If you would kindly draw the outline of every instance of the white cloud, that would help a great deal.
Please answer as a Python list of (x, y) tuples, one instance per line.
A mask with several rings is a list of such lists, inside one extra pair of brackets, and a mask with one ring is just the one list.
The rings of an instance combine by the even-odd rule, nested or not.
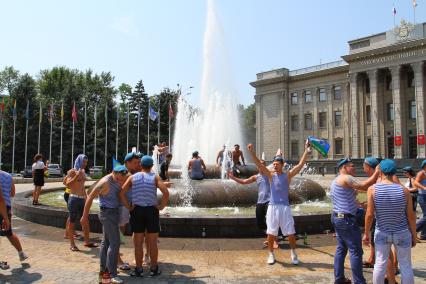
[(139, 35), (139, 31), (137, 27), (133, 18), (133, 17), (128, 16), (125, 16), (121, 17), (115, 18), (111, 26), (112, 29), (125, 35), (131, 37), (136, 37)]

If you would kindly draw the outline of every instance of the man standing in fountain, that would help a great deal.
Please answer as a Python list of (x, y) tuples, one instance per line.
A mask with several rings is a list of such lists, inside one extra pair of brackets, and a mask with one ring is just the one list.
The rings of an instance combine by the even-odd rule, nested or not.
[[(70, 243), (70, 250), (73, 251), (79, 251), (79, 250), (75, 243), (74, 238), (74, 226), (75, 222), (79, 220), (83, 214), (86, 199), (87, 195), (85, 188), (85, 184), (86, 178), (85, 169), (87, 166), (88, 161), (88, 157), (83, 154), (79, 154), (76, 159), (74, 163), (74, 168), (68, 171), (67, 175), (65, 178), (64, 182), (67, 187), (70, 188), (70, 192), (68, 204), (69, 215), (68, 236)], [(83, 229), (84, 237), (84, 246), (91, 248), (98, 246), (95, 244), (90, 242), (89, 235), (90, 229), (88, 223), (84, 223), (86, 224), (81, 224)]]
[[(136, 267), (130, 276), (143, 277), (142, 263), (143, 257), (143, 246), (144, 236), (148, 239), (149, 245), (150, 261), (150, 276), (158, 276), (161, 272), (158, 266), (158, 247), (157, 242), (160, 229), (159, 211), (163, 209), (167, 205), (169, 197), (169, 193), (166, 185), (162, 182), (160, 177), (151, 171), (154, 163), (152, 157), (148, 156), (143, 156), (141, 160), (142, 170), (127, 179), (120, 192), (120, 198), (125, 207), (129, 209), (131, 215), (130, 222), (133, 233), (134, 249), (136, 263)], [(159, 188), (163, 195), (160, 204), (158, 204), (157, 195), (157, 188)], [(131, 202), (130, 204), (126, 194), (131, 187)]]
[[(234, 145), (234, 149), (232, 152), (233, 169), (234, 175), (235, 173), (238, 177), (240, 173), (240, 172), (239, 168), (243, 165), (244, 166), (246, 165), (243, 153), (240, 149), (239, 143)], [(240, 161), (240, 156), (241, 158), (242, 164)]]
[(267, 263), (271, 265), (275, 263), (274, 249), (273, 245), (280, 228), (284, 236), (287, 235), (289, 240), (291, 251), (291, 261), (296, 266), (299, 262), (295, 249), (296, 249), (296, 242), (293, 215), (292, 217), (289, 201), (289, 186), (292, 178), (298, 174), (304, 165), (308, 154), (308, 144), (305, 145), (305, 150), (301, 158), (299, 163), (288, 172), (283, 172), (284, 161), (282, 157), (275, 157), (273, 162), (274, 168), (274, 172), (269, 171), (265, 165), (258, 159), (254, 151), (252, 144), (249, 144), (247, 148), (257, 166), (261, 174), (269, 178), (271, 195), (266, 217), (268, 240), (269, 258), (268, 256)]
[(188, 166), (189, 175), (192, 180), (202, 180), (204, 179), (206, 167), (204, 161), (199, 155), (198, 151), (194, 151), (192, 155), (192, 159), (189, 161)]
[(344, 264), (346, 255), (349, 250), (352, 275), (354, 283), (366, 283), (362, 270), (363, 266), (362, 259), (363, 254), (361, 238), (361, 232), (358, 224), (356, 215), (358, 210), (358, 205), (356, 201), (356, 197), (357, 191), (365, 191), (376, 182), (379, 172), (377, 169), (372, 176), (362, 183), (355, 180), (354, 177), (356, 169), (351, 159), (346, 158), (339, 161), (337, 165), (339, 175), (333, 181), (330, 187), (330, 192), (333, 206), (332, 213), (332, 220), (336, 233), (337, 245), (334, 260), (334, 269), (335, 283), (351, 283), (350, 279), (345, 278), (344, 271)]
[(119, 226), (119, 222), (120, 214), (119, 210), (120, 204), (119, 194), (121, 187), (127, 178), (128, 171), (126, 167), (122, 165), (117, 165), (114, 168), (112, 173), (102, 178), (94, 187), (86, 201), (83, 214), (80, 221), (83, 226), (88, 226), (89, 220), (89, 214), (92, 203), (95, 198), (99, 197), (99, 204), (100, 210), (99, 215), (99, 219), (102, 225), (103, 237), (100, 250), (100, 277), (107, 272), (111, 278), (111, 283), (123, 283), (123, 280), (117, 277), (117, 262), (119, 254), (120, 241)]

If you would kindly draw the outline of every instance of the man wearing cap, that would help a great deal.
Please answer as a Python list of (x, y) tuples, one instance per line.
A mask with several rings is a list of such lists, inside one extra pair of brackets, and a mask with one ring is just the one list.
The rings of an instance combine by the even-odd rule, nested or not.
[(189, 161), (188, 166), (189, 175), (192, 180), (203, 180), (204, 178), (206, 167), (204, 161), (199, 155), (198, 151), (194, 151), (192, 155), (192, 159)]
[[(159, 275), (161, 272), (158, 266), (158, 247), (157, 242), (160, 229), (159, 218), (159, 211), (163, 209), (167, 204), (169, 195), (166, 185), (162, 182), (160, 177), (151, 171), (153, 166), (153, 159), (149, 156), (143, 156), (141, 160), (142, 170), (127, 179), (120, 192), (120, 198), (122, 202), (130, 211), (131, 216), (130, 221), (133, 233), (134, 249), (136, 263), (136, 267), (131, 275), (137, 277), (142, 277), (143, 273), (142, 267), (143, 253), (143, 245), (144, 237), (148, 238), (150, 254), (150, 277)], [(157, 187), (162, 193), (161, 202), (158, 204), (157, 195)], [(131, 197), (132, 199), (130, 204), (126, 194), (131, 187)]]
[(337, 245), (334, 260), (334, 269), (335, 283), (351, 283), (350, 279), (345, 278), (344, 271), (344, 264), (346, 255), (349, 250), (352, 275), (354, 283), (366, 283), (362, 270), (362, 258), (363, 252), (361, 238), (361, 232), (356, 217), (358, 206), (356, 200), (357, 191), (366, 191), (368, 187), (375, 183), (379, 174), (376, 169), (373, 175), (363, 182), (358, 182), (354, 179), (355, 171), (355, 166), (350, 158), (346, 158), (339, 161), (337, 165), (339, 175), (335, 178), (331, 184), (330, 190), (333, 208), (332, 213), (332, 220), (336, 233)]
[(421, 169), (418, 173), (414, 182), (414, 186), (418, 189), (418, 204), (419, 204), (421, 208), (423, 213), (423, 217), (419, 220), (417, 222), (416, 226), (416, 230), (417, 232), (421, 232), (420, 235), (420, 240), (426, 240), (426, 160), (423, 160), (420, 167)]
[[(83, 213), (85, 202), (87, 195), (85, 187), (86, 176), (85, 169), (87, 166), (88, 161), (88, 157), (83, 154), (79, 154), (75, 160), (73, 168), (68, 171), (67, 175), (64, 180), (64, 184), (70, 189), (70, 193), (68, 203), (69, 217), (68, 234), (68, 238), (70, 242), (70, 250), (75, 252), (80, 250), (78, 248), (75, 244), (74, 237), (74, 226), (75, 222), (79, 220)], [(82, 226), (84, 238), (84, 246), (92, 248), (98, 246), (95, 244), (90, 242), (89, 235), (90, 229), (88, 223), (84, 224), (81, 224)]]
[(296, 244), (294, 222), (289, 202), (289, 186), (292, 178), (298, 174), (304, 165), (305, 163), (308, 152), (308, 143), (305, 147), (305, 150), (298, 164), (288, 172), (283, 172), (283, 168), (284, 160), (280, 157), (275, 157), (273, 162), (274, 168), (274, 172), (269, 171), (265, 165), (258, 159), (254, 151), (252, 144), (248, 144), (247, 148), (258, 168), (260, 173), (269, 179), (270, 187), (270, 199), (267, 211), (266, 220), (267, 225), (268, 243), (269, 257), (268, 255), (267, 263), (271, 265), (275, 263), (274, 248), (274, 242), (280, 228), (283, 234), (288, 236), (291, 252), (291, 260), (292, 264), (297, 265), (299, 262), (295, 249), (296, 249)]
[(401, 282), (409, 284), (414, 283), (414, 278), (411, 261), (411, 247), (416, 246), (415, 214), (412, 209), (412, 203), (410, 193), (407, 189), (400, 184), (393, 182), (392, 176), (396, 174), (397, 168), (395, 162), (389, 159), (386, 159), (380, 162), (380, 181), (369, 188), (367, 193), (368, 203), (367, 212), (365, 220), (365, 232), (363, 240), (367, 246), (370, 242), (370, 229), (374, 214), (376, 217), (376, 230), (374, 235), (376, 251), (376, 259), (373, 274), (373, 284), (384, 283), (387, 264), (390, 252), (391, 245), (395, 246), (401, 273)]
[(114, 168), (112, 173), (105, 176), (96, 184), (87, 199), (84, 208), (84, 212), (80, 222), (88, 227), (89, 221), (89, 216), (90, 210), (93, 200), (99, 196), (99, 207), (100, 205), (99, 219), (102, 225), (103, 231), (103, 237), (100, 249), (100, 277), (106, 272), (110, 274), (111, 279), (111, 283), (123, 283), (123, 280), (117, 277), (117, 263), (120, 244), (119, 221), (119, 213), (120, 201), (119, 194), (121, 187), (127, 178), (128, 171), (124, 165), (117, 165)]

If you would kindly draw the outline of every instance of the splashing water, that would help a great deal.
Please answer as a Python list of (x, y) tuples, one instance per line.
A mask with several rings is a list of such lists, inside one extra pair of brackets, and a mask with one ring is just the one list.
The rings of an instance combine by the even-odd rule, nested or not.
[(186, 166), (190, 158), (193, 151), (197, 150), (204, 160), (206, 164), (214, 164), (217, 152), (219, 151), (224, 143), (228, 142), (232, 144), (242, 144), (242, 139), (240, 126), (238, 117), (237, 100), (237, 93), (233, 87), (232, 78), (232, 74), (224, 42), (223, 30), (218, 20), (215, 9), (213, 0), (208, 0), (208, 5), (206, 25), (204, 36), (203, 59), (203, 70), (201, 86), (200, 104), (199, 108), (195, 112), (181, 97), (178, 103), (178, 111), (176, 119), (176, 126), (173, 144), (173, 161), (179, 165)]

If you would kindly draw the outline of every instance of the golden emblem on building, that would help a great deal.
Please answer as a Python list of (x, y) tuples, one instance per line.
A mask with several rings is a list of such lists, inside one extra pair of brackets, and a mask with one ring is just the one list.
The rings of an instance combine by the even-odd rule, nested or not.
[(398, 37), (401, 41), (402, 40), (409, 38), (414, 28), (414, 25), (408, 22), (403, 19), (401, 19), (400, 25), (395, 27), (393, 31), (394, 35)]

